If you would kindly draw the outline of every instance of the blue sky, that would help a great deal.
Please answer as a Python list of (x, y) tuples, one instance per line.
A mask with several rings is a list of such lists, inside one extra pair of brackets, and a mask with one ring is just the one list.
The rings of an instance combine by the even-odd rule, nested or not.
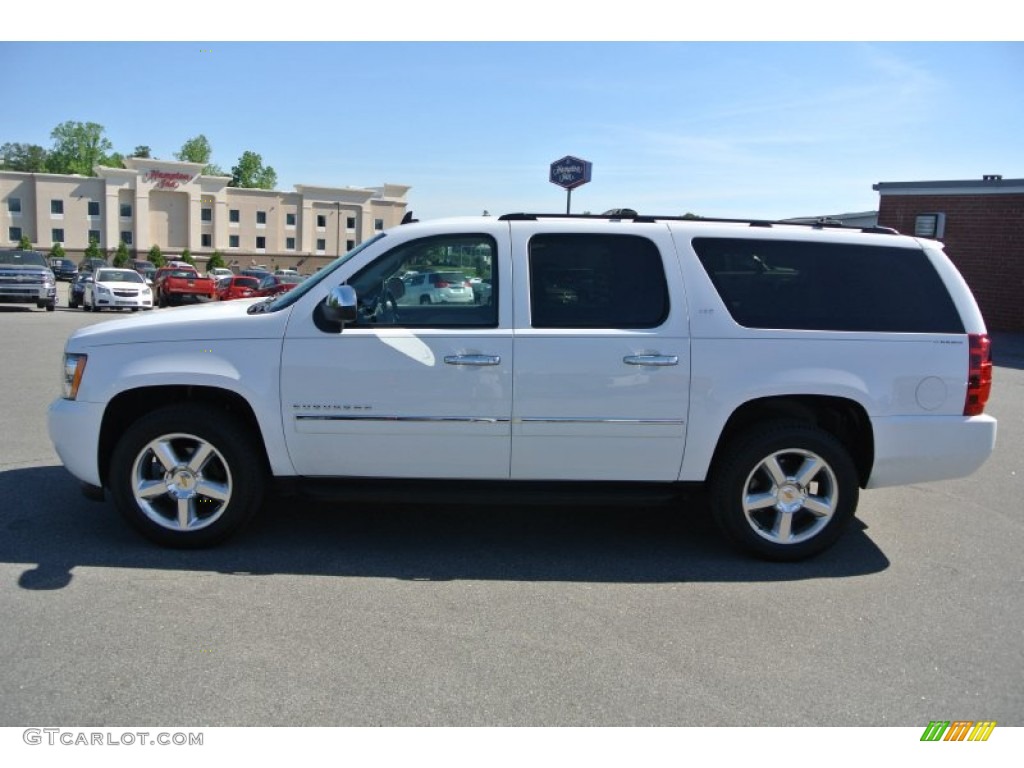
[(549, 164), (569, 153), (593, 162), (593, 181), (573, 192), (573, 212), (631, 207), (647, 213), (778, 218), (876, 209), (875, 182), (974, 178), (991, 173), (1024, 178), (1024, 44), (990, 42), (737, 42), (200, 42), (0, 42), (0, 59), (7, 89), (0, 141), (51, 145), (50, 130), (64, 120), (100, 122), (117, 151), (128, 154), (138, 144), (149, 145), (157, 157), (171, 159), (185, 140), (202, 132), (213, 144), (213, 161), (228, 170), (245, 150), (257, 151), (277, 172), (281, 190), (300, 184), (375, 186), (387, 182), (411, 185), (410, 206), (420, 218), (527, 210), (564, 211), (565, 191), (547, 181)]

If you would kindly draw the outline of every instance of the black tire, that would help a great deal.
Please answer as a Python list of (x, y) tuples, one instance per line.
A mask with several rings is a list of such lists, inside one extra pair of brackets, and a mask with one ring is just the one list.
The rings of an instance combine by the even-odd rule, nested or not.
[(166, 308), (168, 305), (166, 297), (161, 291), (158, 300), (158, 306), (161, 308)]
[(56, 307), (56, 306), (55, 302), (50, 302), (45, 305), (46, 311), (51, 312), (55, 311)]
[(772, 422), (749, 431), (726, 446), (711, 479), (711, 500), (714, 517), (725, 535), (738, 547), (761, 558), (779, 561), (796, 561), (818, 554), (836, 542), (854, 516), (859, 498), (858, 474), (848, 450), (831, 434), (811, 425), (791, 422)]
[[(261, 506), (266, 485), (266, 463), (259, 448), (260, 438), (244, 425), (223, 411), (211, 406), (182, 404), (168, 406), (144, 415), (125, 431), (112, 453), (108, 482), (110, 492), (118, 509), (139, 532), (160, 545), (181, 548), (200, 548), (219, 544), (244, 526)], [(197, 467), (190, 461), (202, 451), (205, 455)]]
[(421, 295), (419, 302), (422, 305), (428, 305), (432, 303), (430, 296), (426, 294)]

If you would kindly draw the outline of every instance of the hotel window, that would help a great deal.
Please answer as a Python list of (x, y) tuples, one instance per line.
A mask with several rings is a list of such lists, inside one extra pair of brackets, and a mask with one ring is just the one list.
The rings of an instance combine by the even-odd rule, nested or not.
[(100, 234), (100, 230), (88, 230), (88, 242), (95, 240), (98, 245), (101, 239)]
[(88, 217), (96, 217), (100, 216), (100, 203), (97, 201), (88, 201)]
[(239, 235), (229, 235), (229, 248), (239, 248)]
[(296, 227), (296, 213), (286, 213), (286, 227)]
[(120, 204), (119, 209), (119, 214), (120, 218), (124, 219), (132, 217), (132, 204)]
[(21, 206), (21, 202), (20, 198), (16, 198), (12, 197), (7, 199), (7, 205), (9, 213), (14, 214), (20, 214), (22, 210)]
[(201, 247), (208, 248), (212, 247), (212, 235), (208, 233), (201, 234)]
[(316, 244), (316, 250), (321, 253), (325, 251), (326, 247), (326, 239), (317, 239)]
[(22, 237), (22, 227), (9, 227), (9, 240), (13, 242), (19, 242)]
[(130, 246), (133, 244), (133, 236), (131, 231), (120, 231), (120, 241), (124, 243), (125, 245)]
[(346, 251), (350, 251), (354, 249), (356, 245), (355, 240), (347, 240), (346, 243)]
[(318, 229), (324, 229), (326, 226), (326, 215), (320, 214), (316, 216), (316, 225)]
[(212, 208), (201, 208), (201, 221), (206, 223), (212, 222)]
[(257, 225), (265, 226), (267, 219), (265, 211), (257, 211), (256, 216), (256, 221)]
[(62, 216), (64, 212), (63, 200), (51, 200), (51, 216)]
[(64, 228), (55, 228), (50, 231), (52, 235), (51, 239), (53, 243), (64, 243)]
[(288, 237), (286, 240), (286, 250), (294, 251), (296, 246), (296, 238), (292, 237)]
[(374, 227), (376, 231), (382, 231), (384, 228), (384, 223), (383, 219), (374, 219)]
[(347, 217), (346, 222), (346, 228), (350, 231), (355, 231), (356, 221), (355, 217)]
[(266, 247), (266, 238), (263, 236), (257, 236), (256, 239), (256, 248), (259, 250), (264, 250)]
[(238, 209), (229, 209), (229, 222), (232, 224), (238, 224), (240, 221), (240, 213)]

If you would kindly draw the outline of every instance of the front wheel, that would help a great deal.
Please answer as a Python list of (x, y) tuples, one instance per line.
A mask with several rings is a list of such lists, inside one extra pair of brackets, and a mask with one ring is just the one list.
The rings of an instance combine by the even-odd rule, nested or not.
[(850, 453), (834, 436), (814, 426), (797, 423), (780, 422), (766, 425), (742, 436), (726, 447), (726, 452), (712, 479), (712, 508), (717, 524), (732, 542), (750, 553), (770, 560), (795, 561), (820, 553), (837, 540), (855, 513), (859, 495), (858, 476)]
[(220, 410), (210, 406), (174, 405), (157, 410), (142, 417), (126, 431), (112, 453), (108, 487), (118, 508), (131, 524), (150, 540), (165, 546), (191, 548), (211, 546), (222, 542), (248, 522), (262, 502), (266, 479), (265, 462), (257, 446), (259, 438), (241, 423)]

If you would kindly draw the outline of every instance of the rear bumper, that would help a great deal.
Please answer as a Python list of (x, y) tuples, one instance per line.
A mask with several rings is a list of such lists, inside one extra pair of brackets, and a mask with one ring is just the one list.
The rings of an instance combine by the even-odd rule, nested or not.
[(875, 488), (957, 478), (970, 475), (982, 466), (994, 450), (998, 423), (988, 415), (972, 417), (955, 416), (941, 417), (891, 417), (872, 420), (875, 444), (875, 457), (873, 469), (866, 488)]

